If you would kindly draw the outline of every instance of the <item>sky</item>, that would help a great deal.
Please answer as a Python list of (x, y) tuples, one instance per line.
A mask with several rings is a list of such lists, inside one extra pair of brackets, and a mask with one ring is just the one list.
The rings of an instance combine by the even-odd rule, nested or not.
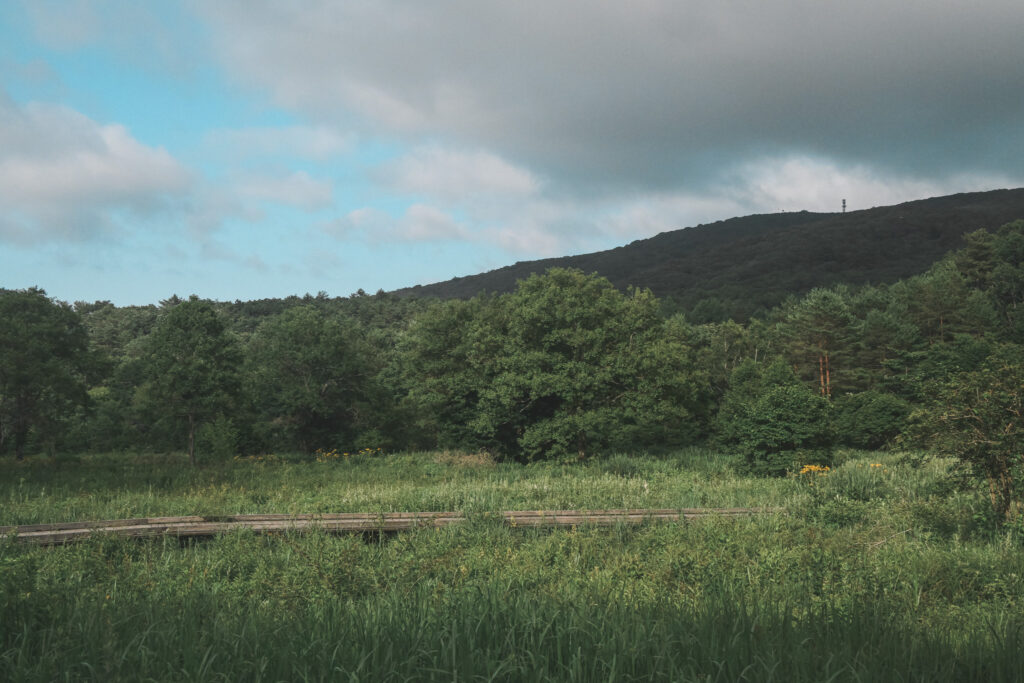
[(519, 0), (510, 3), (473, 0), (4, 0), (0, 5), (0, 288), (40, 287), (59, 300), (141, 305), (193, 294), (217, 300), (246, 300), (323, 292), (336, 296), (426, 284), (531, 259), (607, 249), (663, 232), (743, 215), (772, 212), (853, 210), (960, 192), (1024, 186), (1024, 4), (1017, 0), (686, 0)]

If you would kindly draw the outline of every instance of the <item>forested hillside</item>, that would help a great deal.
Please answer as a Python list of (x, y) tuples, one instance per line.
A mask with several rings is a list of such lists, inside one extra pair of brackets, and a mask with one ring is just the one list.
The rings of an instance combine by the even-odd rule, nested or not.
[(440, 448), (485, 451), (500, 459), (573, 461), (611, 453), (657, 451), (710, 441), (734, 455), (740, 468), (776, 475), (810, 464), (826, 466), (836, 445), (878, 449), (892, 444), (926, 446), (955, 454), (988, 484), (998, 513), (1007, 515), (1021, 506), (1022, 393), (1024, 361), (1024, 220), (1000, 228), (966, 234), (964, 248), (949, 254), (923, 273), (890, 285), (816, 288), (750, 321), (696, 324), (677, 314), (666, 317), (661, 302), (647, 289), (623, 293), (604, 277), (560, 268), (524, 279), (512, 293), (440, 301), (383, 294), (331, 299), (324, 295), (235, 304), (174, 297), (156, 306), (119, 308), (105, 302), (69, 304), (49, 299), (42, 290), (0, 291), (0, 454), (186, 450), (194, 461), (274, 452), (317, 453)]
[(446, 298), (469, 298), (481, 292), (510, 292), (519, 280), (554, 267), (577, 268), (588, 274), (596, 271), (622, 290), (630, 286), (650, 289), (672, 309), (685, 311), (693, 321), (744, 320), (781, 303), (788, 294), (803, 294), (813, 288), (838, 284), (886, 284), (923, 272), (946, 252), (962, 246), (961, 235), (979, 229), (993, 229), (1024, 215), (1024, 188), (952, 195), (845, 213), (784, 213), (749, 216), (668, 232), (608, 251), (519, 263), (482, 274), (401, 290), (397, 293)]

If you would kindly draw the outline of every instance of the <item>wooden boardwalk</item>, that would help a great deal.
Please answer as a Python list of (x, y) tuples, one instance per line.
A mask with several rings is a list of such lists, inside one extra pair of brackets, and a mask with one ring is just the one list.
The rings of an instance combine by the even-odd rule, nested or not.
[[(9, 526), (0, 527), (0, 537), (14, 536), (17, 541), (46, 545), (56, 545), (77, 541), (98, 533), (129, 537), (175, 536), (180, 538), (213, 536), (239, 528), (247, 528), (260, 533), (298, 532), (315, 529), (332, 533), (376, 533), (401, 531), (424, 527), (441, 527), (466, 521), (466, 514), (455, 512), (400, 512), (392, 513), (259, 514), (218, 516), (163, 517)], [(510, 527), (558, 527), (634, 525), (653, 521), (676, 522), (712, 516), (729, 517), (781, 512), (780, 508), (695, 508), (691, 509), (620, 509), (581, 511), (507, 511), (499, 513), (480, 513), (479, 518), (499, 518)]]

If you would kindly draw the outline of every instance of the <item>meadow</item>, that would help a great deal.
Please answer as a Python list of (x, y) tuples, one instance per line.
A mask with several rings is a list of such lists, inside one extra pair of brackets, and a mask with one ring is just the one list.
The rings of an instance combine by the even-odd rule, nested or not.
[[(79, 544), (47, 549), (0, 539), (0, 679), (12, 681), (89, 680), (223, 680), (796, 681), (1019, 680), (1024, 678), (1024, 555), (1019, 531), (993, 528), (985, 498), (951, 484), (949, 461), (905, 453), (840, 452), (833, 469), (780, 478), (738, 475), (728, 460), (708, 450), (690, 449), (659, 457), (619, 455), (572, 465), (496, 463), (484, 455), (454, 453), (362, 454), (333, 457), (266, 456), (187, 467), (184, 455), (108, 455), (0, 461), (0, 525), (187, 514), (437, 511), (465, 511), (465, 524), (384, 536), (260, 535), (242, 530), (206, 540), (92, 538)], [(548, 529), (509, 528), (477, 512), (525, 509), (672, 508), (780, 506), (784, 513), (636, 527)]]

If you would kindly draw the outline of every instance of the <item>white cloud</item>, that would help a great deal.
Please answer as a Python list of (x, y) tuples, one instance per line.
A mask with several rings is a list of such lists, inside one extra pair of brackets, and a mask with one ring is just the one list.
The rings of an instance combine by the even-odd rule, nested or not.
[(117, 124), (100, 124), (66, 107), (37, 104), (18, 105), (7, 99), (0, 100), (0, 236), (25, 242), (47, 241), (53, 239), (82, 239), (113, 229), (121, 211), (145, 216), (161, 210), (190, 191), (191, 174), (164, 149), (149, 147), (134, 139), (126, 128)]
[(406, 156), (381, 168), (378, 175), (387, 184), (401, 191), (427, 195), (449, 201), (477, 201), (483, 195), (495, 195), (512, 196), (518, 198), (535, 194), (540, 189), (540, 182), (527, 170), (516, 166), (494, 154), (479, 150), (470, 152), (453, 150), (434, 145), (428, 145), (416, 149)]
[(737, 211), (743, 213), (803, 210), (827, 212), (841, 211), (843, 198), (847, 200), (847, 210), (862, 209), (960, 192), (979, 191), (1019, 185), (1022, 177), (1014, 179), (1002, 174), (953, 174), (942, 178), (909, 176), (875, 170), (864, 165), (842, 165), (830, 160), (801, 156), (790, 156), (746, 163), (735, 171), (733, 189), (726, 189), (721, 193), (734, 201)]
[(373, 208), (362, 208), (350, 212), (343, 217), (322, 226), (324, 231), (336, 237), (344, 239), (359, 239), (373, 244), (390, 243), (410, 243), (435, 242), (453, 240), (472, 240), (473, 236), (468, 229), (449, 214), (433, 206), (422, 204), (412, 204), (401, 216), (395, 217)]
[(238, 180), (232, 187), (240, 199), (283, 204), (310, 211), (324, 208), (333, 204), (333, 192), (331, 182), (315, 179), (300, 170), (283, 177), (249, 177)]
[(374, 208), (366, 207), (352, 211), (341, 218), (321, 226), (324, 232), (338, 239), (360, 241), (371, 244), (460, 242), (496, 246), (503, 250), (532, 257), (563, 255), (582, 240), (586, 241), (588, 231), (578, 230), (579, 207), (538, 200), (524, 203), (514, 218), (500, 213), (501, 219), (491, 222), (481, 218), (461, 220), (445, 209), (421, 203), (413, 204), (397, 217)]
[(595, 219), (595, 224), (604, 234), (621, 239), (640, 239), (663, 232), (744, 215), (790, 211), (839, 212), (845, 199), (849, 211), (956, 193), (1019, 186), (1024, 179), (995, 174), (959, 174), (944, 178), (920, 178), (876, 171), (864, 166), (848, 166), (824, 159), (801, 156), (782, 156), (745, 163), (726, 173), (718, 185), (695, 192), (684, 191), (642, 194), (606, 206), (603, 214)]
[(243, 156), (285, 155), (315, 161), (325, 161), (350, 151), (355, 141), (355, 136), (328, 126), (288, 126), (284, 127), (250, 127), (238, 129), (223, 129), (212, 131), (206, 137), (212, 145), (222, 145), (228, 147), (233, 153)]
[(464, 238), (468, 236), (467, 230), (462, 226), (450, 215), (435, 207), (422, 204), (414, 204), (408, 208), (400, 223), (400, 236), (409, 241), (434, 241), (450, 239)]

